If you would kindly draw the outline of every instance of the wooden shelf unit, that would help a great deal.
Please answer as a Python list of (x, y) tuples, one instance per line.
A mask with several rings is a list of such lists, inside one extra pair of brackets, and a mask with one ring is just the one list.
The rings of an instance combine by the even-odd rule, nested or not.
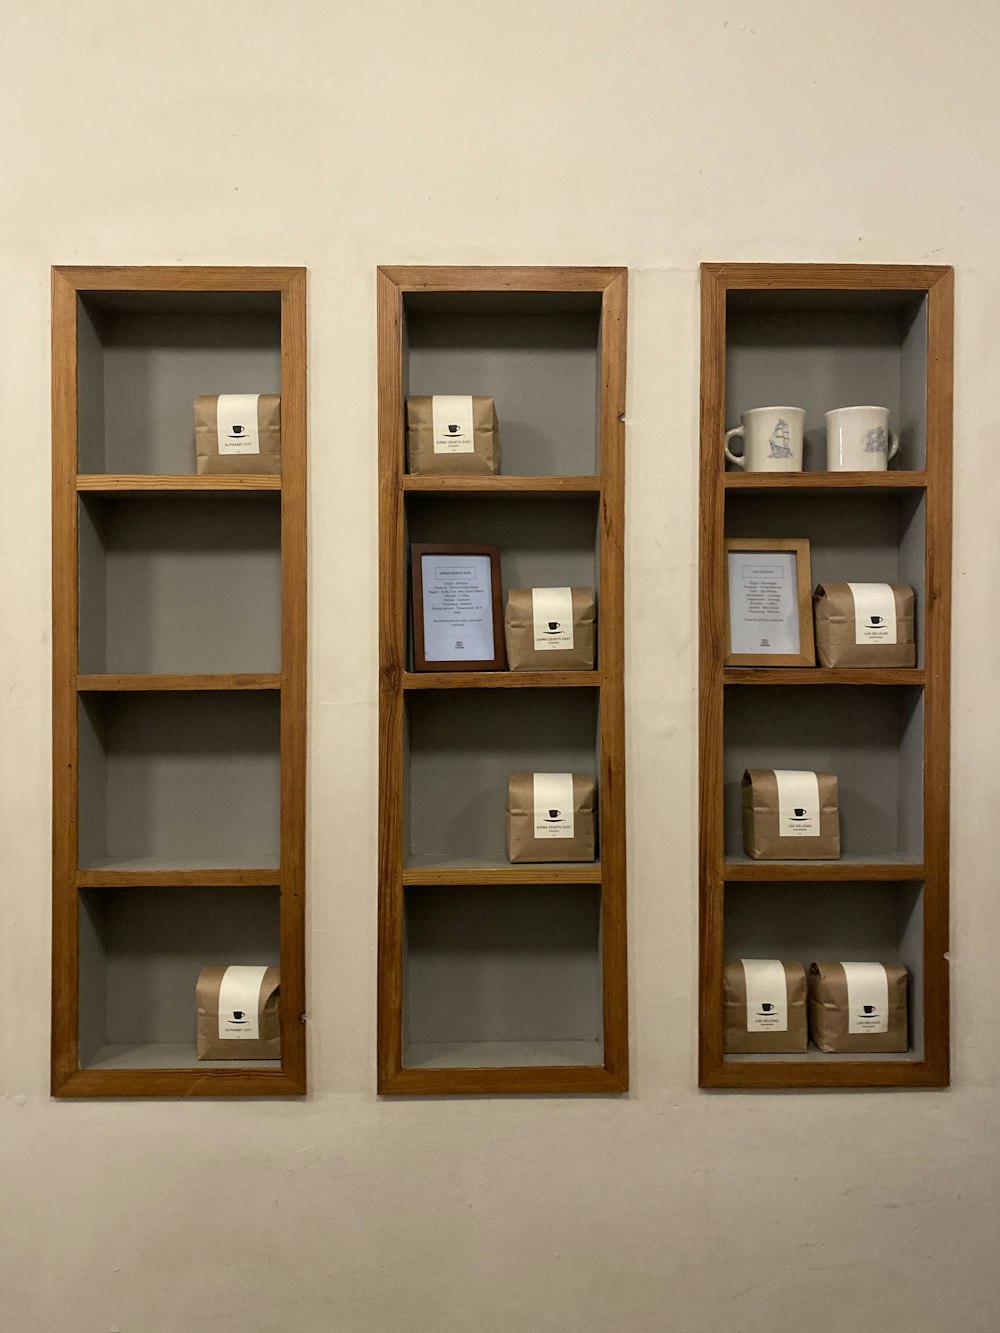
[[(52, 1095), (65, 1098), (299, 1095), (306, 1091), (304, 946), (306, 654), (306, 272), (299, 268), (58, 267), (53, 270), (53, 886)], [(232, 963), (281, 965), (281, 1060), (205, 1062), (197, 1061), (195, 981), (203, 964)], [(209, 391), (282, 393), (282, 476), (195, 475), (193, 397)]]
[[(953, 272), (942, 266), (706, 264), (702, 266), (700, 554), (700, 1012), (699, 1075), (702, 1088), (892, 1088), (946, 1086), (949, 1077), (948, 878)], [(905, 581), (915, 587), (918, 654), (913, 670), (725, 667), (724, 536), (809, 537), (812, 549), (812, 581)], [(722, 972), (724, 959), (744, 956), (821, 961), (839, 958), (904, 962), (910, 971), (910, 1049), (904, 1056), (825, 1056), (811, 1047), (807, 1056), (726, 1056), (723, 1047)], [(758, 862), (743, 855), (739, 832), (739, 772), (750, 764), (839, 771), (843, 854), (837, 862)], [(805, 472), (790, 475), (726, 472), (722, 434), (749, 408), (772, 402), (806, 407)], [(824, 472), (824, 411), (851, 403), (884, 403), (902, 437), (898, 466), (880, 474)]]
[[(627, 274), (623, 269), (395, 267), (378, 271), (380, 594), (380, 672), (378, 1090), (382, 1094), (613, 1093), (628, 1087), (623, 655), (624, 424)], [(492, 541), (502, 549), (504, 595), (510, 586), (593, 585), (598, 592), (598, 666), (594, 672), (417, 673), (413, 670), (408, 617), (408, 545), (411, 541)], [(502, 847), (507, 772), (528, 768), (595, 772), (598, 778), (600, 861), (594, 864), (510, 865)], [(491, 477), (412, 477), (405, 474), (404, 401), (408, 393), (468, 393), (496, 398), (504, 473)], [(447, 736), (457, 726), (467, 758), (447, 752)], [(466, 813), (457, 835), (446, 814), (454, 807)]]

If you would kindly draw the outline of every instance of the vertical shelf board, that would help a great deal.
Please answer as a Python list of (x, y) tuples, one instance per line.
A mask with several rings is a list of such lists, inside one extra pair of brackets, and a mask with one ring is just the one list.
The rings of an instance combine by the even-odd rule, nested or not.
[[(627, 273), (622, 269), (386, 267), (378, 269), (380, 612), (380, 753), (378, 1089), (383, 1094), (614, 1092), (628, 1087), (623, 655), (624, 424)], [(403, 1043), (406, 954), (404, 883), (418, 885), (420, 856), (412, 852), (407, 818), (410, 751), (404, 690), (409, 686), (413, 715), (422, 720), (454, 707), (485, 714), (523, 705), (530, 711), (553, 690), (467, 691), (483, 702), (462, 701), (463, 680), (440, 682), (441, 705), (416, 701), (409, 661), (407, 543), (422, 534), (431, 539), (487, 539), (475, 524), (489, 525), (506, 548), (505, 586), (577, 579), (599, 586), (598, 672), (585, 685), (597, 695), (601, 858), (599, 867), (585, 867), (587, 884), (600, 875), (599, 949), (603, 1062), (596, 1064), (572, 1042), (516, 1065), (518, 1042), (495, 1044), (488, 1057), (475, 1041), (407, 1068)], [(470, 392), (497, 397), (504, 468), (513, 475), (488, 484), (427, 485), (405, 477), (404, 402), (407, 393)], [(552, 505), (561, 537), (539, 544), (530, 535), (541, 505)], [(434, 864), (428, 883), (462, 885), (460, 869)], [(494, 857), (486, 838), (481, 847), (459, 849), (456, 860)], [(528, 873), (509, 879), (470, 882), (529, 884)], [(572, 883), (572, 867), (560, 868), (558, 884)], [(574, 718), (591, 707), (582, 700), (571, 710)], [(492, 795), (502, 816), (504, 790)], [(545, 385), (554, 383), (557, 389), (543, 404)]]
[[(702, 266), (699, 670), (700, 1084), (704, 1087), (876, 1087), (945, 1086), (948, 1080), (948, 858), (953, 303), (953, 271), (941, 266), (706, 264)], [(742, 743), (751, 740), (753, 700), (729, 684), (731, 719), (726, 715), (723, 536), (728, 535), (809, 536), (814, 544), (813, 579), (901, 579), (918, 590), (919, 678), (885, 689), (859, 677), (860, 690), (800, 689), (771, 672), (760, 696), (764, 709), (783, 687), (804, 723), (822, 698), (832, 710), (858, 702), (878, 727), (896, 804), (895, 824), (884, 849), (875, 847), (875, 828), (854, 820), (861, 837), (860, 862), (887, 857), (920, 870), (923, 887), (906, 919), (905, 950), (920, 949), (917, 1030), (924, 1033), (919, 1053), (894, 1060), (725, 1060), (723, 1051), (722, 972), (726, 945), (726, 842), (725, 787), (742, 755), (726, 752), (726, 732)], [(807, 407), (806, 474), (784, 486), (726, 471), (721, 438), (742, 411), (766, 401), (793, 402)], [(902, 437), (901, 472), (873, 480), (862, 474), (823, 474), (822, 410), (862, 400), (889, 405)], [(801, 885), (787, 866), (776, 876), (791, 895), (858, 890), (858, 872), (848, 861), (820, 875), (809, 869)], [(755, 873), (745, 890), (758, 886), (779, 916), (784, 897)], [(874, 903), (884, 881), (861, 885)], [(740, 859), (730, 812), (730, 853)], [(784, 946), (777, 922), (774, 948)], [(809, 741), (798, 746), (804, 764)]]
[[(304, 887), (306, 616), (306, 277), (304, 268), (55, 267), (52, 276), (53, 596), (53, 889), (52, 1094), (63, 1097), (296, 1095), (306, 1091), (304, 948)], [(156, 894), (199, 883), (218, 887), (276, 884), (282, 993), (282, 1055), (280, 1067), (191, 1067), (187, 1042), (145, 1043), (141, 1052), (81, 1066), (81, 953), (94, 943), (95, 895), (118, 886), (160, 886)], [(120, 721), (130, 716), (156, 719), (170, 703), (172, 689), (193, 700), (200, 689), (207, 719), (216, 700), (222, 736), (237, 697), (273, 702), (250, 706), (257, 742), (273, 725), (275, 739), (263, 745), (281, 789), (276, 793), (269, 777), (254, 780), (274, 793), (280, 850), (275, 871), (199, 865), (190, 855), (141, 856), (123, 869), (80, 866), (80, 755), (96, 782), (83, 796), (91, 857), (105, 823), (107, 740), (127, 752)], [(213, 505), (278, 505), (282, 523), (256, 522), (246, 548), (265, 557), (271, 584), (280, 576), (280, 626), (274, 589), (259, 636), (280, 638), (280, 665), (275, 647), (258, 661), (229, 661), (222, 641), (199, 660), (196, 633), (182, 606), (186, 585), (180, 564), (172, 564), (166, 590), (152, 567), (162, 556), (170, 565), (176, 537), (210, 519)], [(198, 478), (194, 472), (192, 396), (215, 385), (223, 392), (280, 390), (282, 397), (282, 477), (269, 478)], [(150, 580), (168, 600), (155, 610), (166, 613), (157, 635), (129, 649), (124, 637), (129, 599)], [(136, 529), (134, 505), (171, 505), (162, 551)], [(121, 506), (125, 527), (110, 536), (100, 523), (107, 506)], [(220, 587), (238, 575), (230, 562), (213, 576)], [(146, 752), (169, 751), (146, 729)], [(129, 569), (116, 570), (121, 532)], [(178, 625), (191, 644), (167, 642)], [(271, 670), (255, 684), (246, 671)], [(80, 912), (83, 893), (90, 894), (87, 916)], [(96, 1031), (92, 1004), (85, 1030)], [(135, 700), (158, 700), (151, 711)], [(77, 495), (92, 494), (85, 511)], [(231, 679), (205, 680), (225, 670)]]

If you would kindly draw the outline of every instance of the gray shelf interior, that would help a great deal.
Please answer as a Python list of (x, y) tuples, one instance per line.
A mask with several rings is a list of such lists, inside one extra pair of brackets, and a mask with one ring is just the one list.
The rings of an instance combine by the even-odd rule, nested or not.
[(741, 778), (745, 768), (781, 768), (831, 772), (838, 777), (842, 851), (852, 856), (893, 857), (918, 863), (923, 861), (922, 795), (923, 789), (923, 696), (919, 687), (885, 686), (730, 686), (725, 687), (724, 722), (725, 844), (727, 854), (742, 854), (741, 807)]
[(592, 474), (599, 470), (600, 294), (592, 293), (409, 293), (405, 294), (404, 387), (405, 394), (473, 394), (493, 397), (499, 420), (502, 472), (511, 475)]
[(279, 889), (275, 887), (225, 888), (147, 887), (80, 891), (80, 1064), (89, 1067), (164, 1067), (195, 1064), (197, 978), (204, 965), (279, 965)]
[(278, 692), (192, 692), (91, 693), (82, 695), (79, 709), (80, 773), (80, 864), (84, 867), (134, 863), (177, 865), (196, 859), (204, 866), (267, 867), (279, 864), (280, 753)]
[(484, 864), (506, 864), (505, 811), (508, 775), (521, 771), (598, 773), (598, 690), (589, 688), (508, 690), (472, 689), (413, 691), (407, 693), (404, 768), (406, 776), (405, 850), (408, 864), (452, 863), (454, 859), (469, 858)]
[(917, 665), (924, 665), (923, 628), (925, 601), (925, 557), (926, 501), (922, 492), (887, 494), (844, 491), (807, 495), (791, 492), (782, 495), (728, 491), (726, 498), (725, 532), (728, 537), (782, 537), (809, 538), (812, 588), (821, 582), (900, 582), (914, 588)]
[[(915, 882), (877, 882), (727, 883), (725, 887), (725, 958), (777, 958), (801, 962), (807, 971), (812, 962), (845, 961), (897, 962), (909, 969), (910, 1052), (890, 1058), (917, 1060), (923, 1058), (923, 885)], [(809, 1054), (783, 1057), (792, 1060), (813, 1059), (876, 1060), (890, 1057), (874, 1055), (831, 1057), (810, 1046)], [(773, 1056), (751, 1056), (747, 1060), (772, 1060)]]
[(900, 451), (890, 468), (920, 471), (926, 464), (926, 403), (927, 303), (923, 292), (804, 292), (800, 291), (730, 292), (727, 302), (726, 428), (739, 425), (741, 413), (753, 407), (788, 405), (806, 410), (804, 470), (826, 470), (825, 411), (855, 405), (877, 405), (889, 408), (891, 428), (900, 434)]
[(80, 670), (85, 673), (164, 673), (275, 672), (280, 669), (281, 625), (281, 542), (279, 493), (248, 493), (237, 495), (89, 495), (80, 502)]
[(411, 887), (406, 890), (404, 968), (404, 1065), (470, 1066), (600, 1064), (603, 1060), (600, 930), (600, 890), (598, 885)]
[(89, 293), (78, 301), (78, 341), (79, 471), (86, 473), (190, 474), (196, 471), (193, 400), (200, 393), (280, 393), (280, 295), (276, 293), (118, 293)]

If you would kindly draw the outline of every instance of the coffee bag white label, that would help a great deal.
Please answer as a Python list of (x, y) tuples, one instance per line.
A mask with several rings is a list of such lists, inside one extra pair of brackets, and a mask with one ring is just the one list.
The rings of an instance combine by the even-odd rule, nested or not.
[(745, 975), (746, 997), (746, 1024), (748, 1032), (784, 1032), (788, 1030), (787, 988), (785, 970), (780, 960), (740, 959)]
[(220, 1039), (233, 1040), (256, 1040), (259, 1036), (259, 1004), (260, 992), (267, 967), (234, 965), (226, 968), (220, 984), (219, 995), (218, 1033)]
[(533, 640), (535, 650), (572, 650), (574, 646), (574, 626), (572, 596), (572, 589), (568, 587), (555, 588), (532, 588)]
[(794, 770), (774, 770), (778, 789), (779, 822), (778, 835), (786, 837), (820, 837), (820, 804), (818, 779), (815, 772)]
[(474, 453), (473, 397), (468, 395), (433, 395), (432, 400), (432, 419), (433, 449), (436, 454)]
[(877, 1034), (887, 1033), (889, 1024), (888, 979), (885, 967), (879, 963), (843, 962), (842, 966), (846, 977), (848, 1004), (848, 1034), (872, 1033)]
[(258, 401), (260, 394), (227, 394), (217, 396), (217, 423), (218, 447), (220, 455), (243, 454), (260, 454), (258, 418)]
[(891, 585), (882, 583), (848, 583), (855, 607), (855, 644), (897, 644), (896, 604)]
[(572, 773), (533, 773), (534, 826), (534, 837), (538, 839), (573, 838), (575, 834), (573, 784)]

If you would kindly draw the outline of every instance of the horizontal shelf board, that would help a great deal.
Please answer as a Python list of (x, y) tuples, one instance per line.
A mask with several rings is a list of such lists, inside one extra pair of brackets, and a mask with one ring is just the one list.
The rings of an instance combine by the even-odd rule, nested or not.
[(411, 857), (402, 871), (403, 885), (428, 887), (440, 885), (551, 884), (565, 883), (572, 884), (601, 883), (601, 862), (508, 864), (499, 865), (470, 858), (443, 862), (439, 859)]
[(281, 475), (243, 475), (231, 474), (205, 475), (181, 474), (175, 475), (159, 474), (80, 474), (77, 478), (77, 490), (83, 492), (137, 492), (144, 491), (197, 492), (281, 491)]
[(403, 476), (403, 492), (458, 495), (523, 494), (545, 494), (560, 493), (595, 494), (601, 491), (601, 478), (596, 475), (513, 476), (488, 475), (484, 476)]
[(302, 1096), (306, 1090), (305, 1086), (272, 1062), (259, 1061), (252, 1065), (231, 1062), (231, 1067), (115, 1067), (89, 1068), (76, 1071), (52, 1088), (54, 1095), (64, 1099), (165, 1097), (174, 1098), (199, 1097), (229, 1097)]
[(924, 879), (924, 864), (897, 860), (893, 858), (882, 858), (842, 856), (838, 861), (758, 860), (730, 853), (721, 868), (722, 879), (733, 881), (852, 881), (891, 880), (910, 881)]
[(408, 1069), (480, 1069), (512, 1069), (532, 1067), (603, 1067), (602, 1044), (596, 1040), (527, 1040), (523, 1041), (471, 1041), (411, 1043), (406, 1047), (403, 1066)]
[(745, 1061), (726, 1056), (721, 1066), (702, 1074), (700, 1086), (706, 1088), (755, 1089), (818, 1089), (936, 1087), (947, 1086), (947, 1076), (930, 1065), (908, 1055), (856, 1055), (840, 1059), (827, 1055), (814, 1059), (804, 1056), (782, 1059), (776, 1056), (751, 1058)]
[(276, 868), (259, 868), (207, 866), (193, 862), (166, 866), (161, 860), (150, 858), (122, 861), (106, 860), (93, 867), (78, 869), (76, 880), (78, 888), (157, 887), (217, 887), (272, 886), (280, 884), (280, 870)]
[(455, 1095), (460, 1096), (491, 1095), (617, 1094), (627, 1090), (627, 1084), (600, 1065), (523, 1065), (515, 1067), (468, 1067), (404, 1068), (379, 1082), (379, 1094), (410, 1096)]
[(850, 489), (873, 490), (903, 490), (927, 488), (927, 475), (924, 471), (848, 472), (824, 472), (777, 473), (763, 472), (758, 473), (728, 472), (724, 474), (724, 486), (726, 490), (784, 491), (817, 490), (837, 491)]
[(907, 685), (921, 686), (926, 683), (926, 674), (923, 668), (847, 668), (797, 667), (744, 667), (726, 667), (723, 672), (723, 684), (730, 685)]
[(281, 688), (281, 676), (277, 673), (225, 673), (221, 674), (92, 674), (77, 676), (77, 688), (79, 692), (96, 691), (226, 691), (277, 690)]
[(133, 1070), (180, 1069), (199, 1071), (208, 1069), (239, 1070), (281, 1070), (281, 1059), (245, 1061), (198, 1060), (194, 1043), (160, 1043), (107, 1045), (99, 1049), (85, 1067), (86, 1070), (123, 1069)]
[(466, 688), (567, 688), (576, 687), (599, 688), (602, 683), (602, 674), (597, 671), (490, 671), (486, 672), (403, 672), (403, 690)]
[(786, 1064), (820, 1063), (841, 1064), (901, 1063), (918, 1064), (923, 1062), (924, 1056), (912, 1049), (906, 1052), (878, 1053), (825, 1053), (810, 1042), (806, 1053), (781, 1053), (765, 1055), (758, 1054), (728, 1053), (724, 1056), (724, 1063), (750, 1067), (773, 1063)]

